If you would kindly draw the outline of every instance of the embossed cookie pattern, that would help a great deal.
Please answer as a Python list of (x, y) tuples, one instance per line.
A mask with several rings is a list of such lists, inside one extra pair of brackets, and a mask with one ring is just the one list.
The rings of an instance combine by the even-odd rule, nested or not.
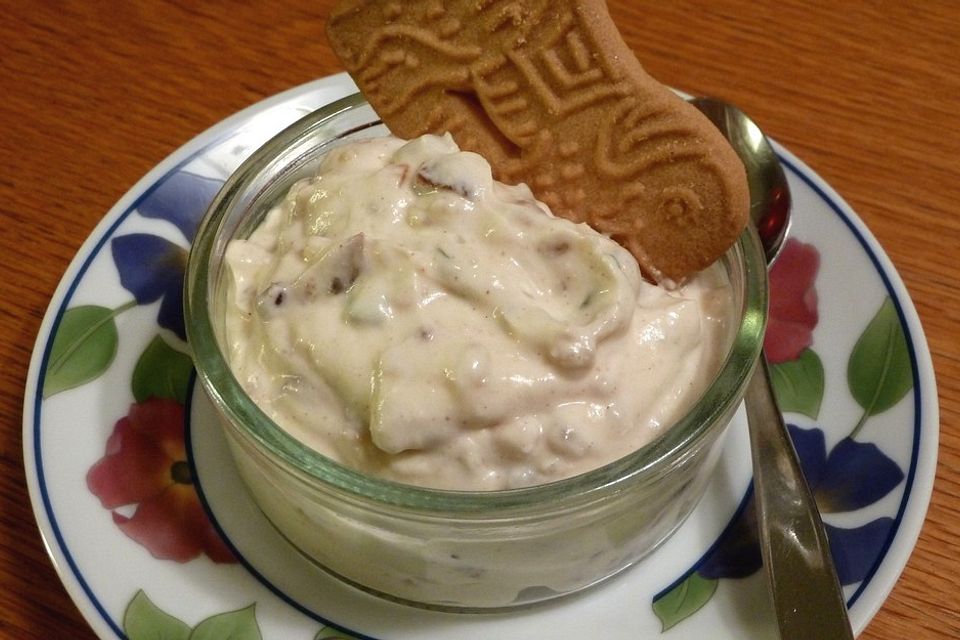
[(718, 131), (701, 114), (647, 75), (618, 34), (601, 0), (460, 0), (417, 2), (350, 0), (339, 3), (327, 24), (331, 43), (364, 94), (391, 130), (402, 138), (449, 131), (463, 148), (479, 152), (489, 159), (499, 181), (524, 182), (558, 215), (587, 222), (621, 242), (636, 256), (643, 269), (653, 277), (678, 281), (713, 262), (733, 243), (747, 221), (748, 197), (742, 164)]

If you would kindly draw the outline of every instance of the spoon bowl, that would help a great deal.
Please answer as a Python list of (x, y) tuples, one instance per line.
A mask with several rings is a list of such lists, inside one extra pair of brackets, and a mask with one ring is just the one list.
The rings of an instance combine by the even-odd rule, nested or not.
[(754, 121), (734, 105), (709, 97), (691, 98), (690, 103), (696, 107), (725, 135), (745, 166), (750, 195), (750, 218), (758, 233), (764, 248), (768, 264), (772, 264), (778, 255), (789, 230), (791, 206), (791, 197), (786, 177), (773, 146)]
[[(748, 385), (745, 399), (754, 471), (754, 496), (762, 555), (782, 640), (803, 640), (811, 638), (853, 639), (845, 603), (836, 573), (822, 521), (775, 399), (765, 355), (761, 351), (758, 366)], [(769, 141), (757, 125), (737, 107), (714, 98), (694, 98), (689, 101), (708, 117), (726, 137), (744, 164), (750, 189), (750, 218), (762, 241), (768, 265), (776, 259), (788, 232), (791, 210), (789, 186), (778, 158)]]

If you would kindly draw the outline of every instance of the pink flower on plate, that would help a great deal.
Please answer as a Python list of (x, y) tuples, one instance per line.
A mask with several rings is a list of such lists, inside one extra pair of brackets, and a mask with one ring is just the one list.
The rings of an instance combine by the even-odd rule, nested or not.
[(820, 262), (820, 252), (812, 245), (803, 243), (795, 239), (789, 239), (770, 271), (770, 299), (768, 325), (764, 343), (764, 348), (768, 361), (773, 364), (799, 359), (801, 352), (812, 344), (812, 333), (818, 322), (818, 301), (815, 282)]
[[(98, 497), (105, 508), (113, 510), (113, 520), (125, 534), (143, 546), (156, 558), (184, 563), (204, 553), (217, 563), (235, 562), (235, 558), (213, 527), (202, 506), (194, 486), (190, 466), (187, 461), (184, 440), (184, 410), (182, 404), (170, 399), (151, 398), (132, 405), (127, 416), (119, 420), (107, 442), (105, 455), (89, 469), (87, 476), (87, 487)], [(135, 504), (133, 514), (127, 517), (115, 509)]]

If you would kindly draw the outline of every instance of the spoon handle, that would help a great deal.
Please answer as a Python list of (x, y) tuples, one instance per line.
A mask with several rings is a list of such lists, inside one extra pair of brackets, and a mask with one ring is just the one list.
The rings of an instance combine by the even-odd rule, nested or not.
[(773, 395), (766, 357), (761, 353), (759, 364), (746, 390), (746, 408), (753, 460), (755, 499), (762, 556), (768, 575), (782, 640), (807, 640), (812, 638), (853, 639), (843, 595), (832, 563), (828, 543), (818, 510), (801, 470), (796, 453)]

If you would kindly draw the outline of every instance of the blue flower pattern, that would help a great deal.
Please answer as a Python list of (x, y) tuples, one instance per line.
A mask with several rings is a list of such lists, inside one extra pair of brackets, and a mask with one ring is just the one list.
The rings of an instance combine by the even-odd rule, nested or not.
[[(175, 333), (182, 340), (186, 339), (183, 315), (182, 294), (183, 279), (188, 253), (186, 248), (159, 236), (143, 233), (133, 233), (112, 238), (111, 244), (112, 257), (119, 273), (121, 285), (133, 295), (138, 304), (150, 304), (159, 300), (158, 325)], [(179, 171), (169, 174), (145, 195), (136, 208), (143, 217), (166, 220), (178, 228), (188, 243), (192, 240), (204, 213), (222, 184), (220, 180), (205, 177), (186, 171)]]
[[(849, 437), (842, 440), (827, 454), (824, 433), (820, 428), (805, 429), (791, 424), (788, 428), (809, 485), (823, 514), (851, 511), (869, 506), (884, 497), (902, 482), (904, 475), (900, 467), (873, 444), (857, 442)], [(762, 562), (758, 540), (757, 523), (752, 489), (746, 496), (733, 519), (696, 568), (696, 572), (704, 578), (742, 578), (753, 574), (761, 568)], [(893, 518), (881, 517), (859, 527), (845, 528), (825, 524), (840, 583), (849, 586), (864, 580), (872, 569), (887, 543), (893, 522)]]

